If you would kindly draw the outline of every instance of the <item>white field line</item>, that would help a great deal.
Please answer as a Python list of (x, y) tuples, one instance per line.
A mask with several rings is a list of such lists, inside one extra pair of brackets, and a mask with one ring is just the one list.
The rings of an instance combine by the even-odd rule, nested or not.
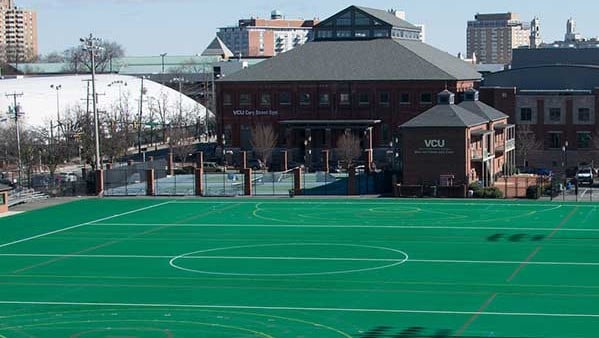
[[(355, 228), (360, 229), (364, 228), (369, 229), (422, 229), (445, 230), (479, 230), (483, 231), (487, 230), (510, 231), (552, 231), (556, 228), (551, 228), (541, 227), (537, 228), (533, 227), (487, 227), (465, 226), (419, 226), (385, 225), (317, 225), (291, 224), (282, 225), (278, 224), (274, 225), (254, 224), (180, 224), (158, 223), (96, 223), (96, 225), (105, 226), (121, 226), (144, 227), (150, 227), (167, 226), (171, 228), (184, 227), (192, 227), (207, 228), (211, 227), (268, 228)], [(571, 229), (560, 229), (560, 232), (599, 232), (599, 228), (573, 228)]]
[[(325, 201), (327, 206), (332, 205), (362, 205), (384, 207), (401, 207), (406, 205), (425, 206), (429, 205), (442, 206), (479, 206), (483, 207), (494, 206), (527, 207), (535, 208), (540, 207), (549, 207), (553, 208), (557, 206), (572, 207), (579, 207), (598, 208), (599, 206), (591, 204), (575, 204), (575, 202), (567, 203), (560, 202), (548, 203), (538, 203), (534, 202), (526, 203), (486, 203), (481, 201), (480, 203), (464, 202), (406, 202), (402, 201), (397, 203), (393, 202), (383, 203), (375, 201), (371, 202), (363, 201), (328, 201), (324, 200), (314, 201), (296, 201), (282, 202), (279, 200), (268, 201), (260, 200), (260, 204), (291, 205), (312, 205), (321, 204)], [(206, 204), (210, 205), (219, 204), (248, 204), (255, 205), (257, 201), (227, 201), (223, 200), (197, 201), (182, 201), (174, 200), (171, 204)]]
[[(347, 312), (370, 313), (399, 313), (422, 314), (453, 315), (472, 315), (480, 313), (476, 311), (429, 310), (399, 309), (354, 308), (314, 307), (261, 306), (235, 305), (213, 305), (191, 304), (164, 304), (142, 303), (74, 302), (56, 302), (34, 301), (20, 301), (0, 300), (0, 305), (25, 305), (48, 306), (79, 306), (102, 307), (152, 308), (187, 309), (242, 310), (259, 310), (282, 311), (302, 311), (325, 312)], [(548, 313), (526, 312), (484, 312), (479, 314), (482, 316), (503, 316), (526, 317), (550, 317), (573, 318), (599, 318), (599, 314), (569, 313)]]
[[(413, 205), (417, 206), (428, 205), (439, 205), (451, 207), (456, 206), (474, 206), (487, 207), (500, 206), (537, 208), (542, 207), (552, 208), (559, 207), (577, 207), (598, 208), (599, 206), (590, 203), (584, 204), (573, 202), (563, 202), (541, 203), (534, 202), (526, 203), (495, 203), (491, 202), (487, 203), (483, 201), (478, 203), (466, 202), (454, 202), (453, 200), (448, 202), (408, 202), (404, 201), (396, 202), (380, 202), (380, 200), (372, 200), (372, 202), (362, 200), (358, 201), (348, 200), (347, 202), (339, 201), (329, 201), (325, 200), (309, 201), (298, 201), (296, 200), (287, 202), (284, 200), (259, 200), (260, 204), (268, 204), (288, 206), (291, 205), (309, 205), (316, 204), (320, 205), (324, 204), (328, 205), (362, 205), (388, 207), (401, 207), (405, 205)], [(182, 201), (174, 200), (171, 204), (228, 204), (232, 203), (239, 204), (250, 204), (255, 205), (257, 201), (235, 201), (235, 202), (223, 200), (197, 201)]]
[[(287, 261), (291, 260), (308, 261), (353, 261), (376, 262), (394, 262), (401, 261), (405, 258), (391, 258), (387, 259), (336, 257), (275, 257), (263, 256), (259, 257), (245, 256), (185, 256), (178, 259), (193, 259), (236, 260), (280, 260)], [(78, 258), (107, 259), (172, 259), (174, 256), (156, 255), (80, 255), (42, 254), (18, 254), (0, 254), (0, 257), (30, 257), (51, 258), (55, 257)], [(521, 264), (521, 261), (497, 260), (458, 260), (414, 259), (408, 259), (405, 263), (428, 263), (451, 264), (481, 264), (512, 265)], [(569, 266), (599, 266), (599, 262), (562, 262), (540, 261), (538, 262), (529, 262), (528, 265)]]
[(0, 248), (8, 247), (9, 246), (39, 238), (66, 231), (89, 225), (108, 220), (118, 217), (146, 210), (160, 206), (171, 203), (170, 201), (146, 207), (114, 215), (91, 221), (60, 229), (29, 237), (0, 245)]

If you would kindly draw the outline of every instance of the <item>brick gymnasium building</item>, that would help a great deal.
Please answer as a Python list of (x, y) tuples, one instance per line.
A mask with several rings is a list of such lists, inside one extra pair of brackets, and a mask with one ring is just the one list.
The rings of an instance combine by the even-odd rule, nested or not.
[(508, 116), (478, 100), (478, 91), (471, 89), (465, 92), (463, 103), (455, 105), (455, 95), (446, 90), (438, 94), (437, 105), (402, 125), (401, 130), (403, 166), (403, 184), (415, 186), (431, 185), (440, 186), (465, 185), (479, 180), (485, 186), (492, 186), (499, 173), (510, 174), (515, 162), (515, 126), (508, 123)]
[(314, 41), (217, 81), (217, 124), (219, 143), (229, 150), (251, 150), (251, 130), (254, 125), (271, 124), (278, 133), (278, 148), (290, 150), (289, 159), (301, 162), (308, 149), (314, 155), (313, 162), (321, 161), (320, 150), (336, 148), (336, 140), (344, 133), (349, 131), (364, 138), (363, 149), (373, 148), (375, 161), (379, 164), (386, 161), (388, 154), (396, 145), (400, 125), (433, 107), (435, 95), (445, 89), (461, 95), (480, 81), (480, 74), (470, 65), (419, 40), (419, 28), (386, 11), (354, 6), (350, 6), (313, 27)]
[(555, 172), (574, 171), (579, 164), (597, 162), (599, 158), (599, 48), (543, 48), (539, 49), (515, 49), (512, 69), (486, 75), (481, 91), (481, 99), (491, 105), (510, 115), (510, 120), (517, 125), (519, 154), (518, 165), (527, 167), (551, 169)]

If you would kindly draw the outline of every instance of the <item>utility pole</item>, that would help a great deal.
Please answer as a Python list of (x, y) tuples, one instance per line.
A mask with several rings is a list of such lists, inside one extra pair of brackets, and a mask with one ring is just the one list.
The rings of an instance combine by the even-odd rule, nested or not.
[(20, 134), (19, 117), (23, 115), (24, 113), (20, 111), (20, 107), (17, 102), (17, 97), (22, 97), (24, 93), (16, 93), (11, 94), (6, 94), (5, 97), (11, 97), (12, 95), (13, 101), (13, 106), (12, 110), (9, 110), (9, 117), (14, 119), (16, 127), (16, 134), (18, 157), (18, 182), (19, 186), (21, 185), (22, 171), (21, 151), (20, 140)]
[(145, 76), (141, 77), (140, 98), (139, 107), (138, 128), (138, 154), (141, 154), (142, 142), (142, 120), (143, 106), (144, 86), (144, 82)]
[(101, 41), (99, 38), (94, 37), (91, 33), (88, 37), (79, 39), (83, 44), (83, 50), (90, 53), (91, 62), (92, 86), (92, 107), (94, 116), (95, 132), (95, 146), (96, 158), (95, 169), (97, 170), (101, 169), (101, 159), (99, 137), (99, 120), (97, 108), (96, 95), (95, 77), (96, 71), (95, 56), (96, 52), (102, 49), (100, 45)]

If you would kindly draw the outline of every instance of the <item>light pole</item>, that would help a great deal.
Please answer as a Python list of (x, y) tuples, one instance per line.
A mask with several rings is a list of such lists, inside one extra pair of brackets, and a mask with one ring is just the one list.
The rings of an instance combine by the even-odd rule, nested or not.
[(304, 157), (305, 162), (306, 172), (308, 172), (311, 165), (311, 151), (312, 153), (311, 146), (312, 138), (313, 137), (309, 136), (304, 140), (305, 152), (305, 159)]
[(57, 121), (60, 126), (61, 121), (60, 116), (60, 104), (59, 91), (61, 90), (62, 86), (63, 85), (57, 84), (59, 85), (51, 84), (50, 87), (51, 88), (55, 90), (56, 90), (56, 98), (57, 116)]
[(170, 81), (178, 83), (179, 101), (179, 113), (181, 117), (182, 115), (182, 85), (185, 81), (185, 78), (183, 77), (175, 77)]
[(564, 145), (562, 147), (562, 166), (564, 178), (563, 184), (564, 183), (562, 195), (564, 202), (565, 200), (565, 192), (567, 184), (567, 155), (568, 141), (565, 141)]
[(160, 54), (161, 58), (161, 67), (162, 65), (161, 70), (161, 74), (164, 75), (165, 69), (165, 57), (169, 54), (165, 53), (162, 53)]
[(99, 137), (99, 120), (97, 108), (97, 102), (95, 82), (95, 75), (96, 71), (95, 56), (97, 51), (103, 49), (100, 45), (102, 40), (94, 36), (90, 33), (88, 37), (79, 39), (83, 45), (83, 50), (89, 52), (91, 60), (92, 88), (92, 106), (94, 118), (95, 136), (95, 143), (96, 161), (95, 166), (98, 171), (101, 167), (101, 159)]

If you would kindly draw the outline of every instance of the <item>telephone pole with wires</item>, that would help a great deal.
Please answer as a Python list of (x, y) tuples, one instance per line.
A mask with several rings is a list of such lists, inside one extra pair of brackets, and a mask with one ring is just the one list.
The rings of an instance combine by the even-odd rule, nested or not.
[(13, 105), (11, 108), (9, 105), (8, 118), (9, 118), (15, 121), (16, 130), (17, 150), (18, 154), (17, 157), (18, 164), (17, 162), (18, 170), (18, 185), (21, 186), (22, 170), (21, 150), (20, 139), (20, 128), (19, 121), (20, 117), (24, 115), (24, 112), (22, 112), (21, 107), (18, 103), (17, 100), (18, 97), (21, 97), (25, 94), (21, 93), (15, 93), (4, 95), (7, 97), (13, 97)]

